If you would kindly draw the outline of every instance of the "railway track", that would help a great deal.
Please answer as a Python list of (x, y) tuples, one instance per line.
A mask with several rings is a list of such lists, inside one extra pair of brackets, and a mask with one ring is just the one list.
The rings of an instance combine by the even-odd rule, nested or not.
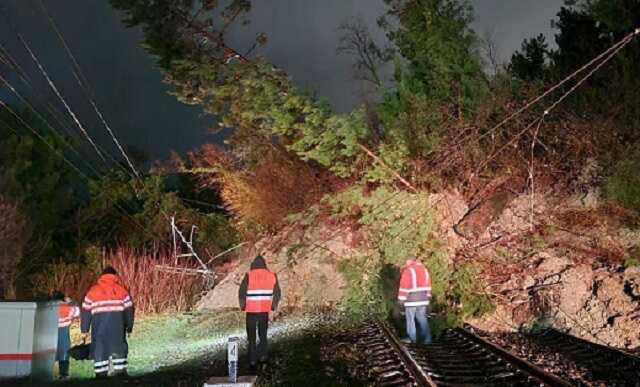
[(542, 346), (561, 354), (580, 366), (589, 370), (595, 379), (606, 380), (608, 386), (640, 387), (640, 357), (612, 348), (587, 341), (552, 329), (548, 329), (539, 334), (529, 336), (529, 339)]
[(560, 379), (492, 344), (464, 329), (460, 328), (447, 331), (431, 345), (424, 346), (401, 343), (396, 336), (386, 324), (381, 322), (370, 322), (365, 325), (359, 334), (358, 341), (362, 346), (370, 365), (369, 372), (379, 386), (446, 386), (451, 387), (474, 386), (535, 386), (564, 387), (572, 385)]

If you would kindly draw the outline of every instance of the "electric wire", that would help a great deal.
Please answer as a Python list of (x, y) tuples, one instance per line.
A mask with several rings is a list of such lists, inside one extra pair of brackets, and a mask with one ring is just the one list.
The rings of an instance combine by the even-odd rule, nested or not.
[[(510, 121), (520, 115), (571, 80), (592, 66), (603, 58), (607, 57), (612, 51), (618, 52), (620, 48), (626, 46), (635, 36), (640, 35), (640, 29), (637, 29), (632, 32), (584, 65), (554, 85), (546, 91), (527, 103), (515, 112), (511, 114), (486, 132), (474, 140), (478, 141), (488, 136), (502, 127)], [(461, 145), (474, 137), (470, 135), (454, 145), (456, 147)]]
[[(57, 123), (70, 137), (74, 137), (73, 131), (68, 128), (75, 126), (71, 121), (66, 121), (63, 114), (58, 111), (53, 105), (44, 101), (44, 98), (33, 85), (33, 84), (23, 77), (21, 75), (20, 78), (27, 87), (30, 88), (40, 103), (47, 106), (49, 113)], [(95, 144), (101, 149), (104, 154), (106, 154), (113, 163), (127, 174), (132, 176), (128, 169), (126, 168), (108, 152), (97, 143)], [(26, 104), (26, 98), (20, 94), (16, 87), (12, 85), (5, 79), (3, 82), (11, 89), (14, 94)], [(26, 73), (19, 63), (12, 59), (14, 63), (12, 67), (18, 74), (22, 73), (26, 75)], [(109, 163), (105, 163), (106, 169), (110, 169)], [(51, 124), (47, 121), (47, 125), (54, 130)], [(10, 53), (6, 49), (6, 53), (10, 58)], [(38, 109), (31, 107), (34, 112)], [(40, 114), (42, 120), (46, 121)], [(83, 157), (78, 154), (81, 158)]]
[(50, 87), (61, 101), (65, 107), (68, 113), (73, 119), (78, 128), (81, 130), (85, 137), (88, 141), (93, 147), (100, 158), (106, 163), (106, 160), (98, 148), (96, 144), (79, 120), (49, 76), (48, 74), (30, 47), (24, 39), (21, 34), (18, 34), (18, 37), (29, 54), (40, 70), (40, 71), (47, 81)]
[[(24, 127), (28, 129), (52, 151), (52, 153), (58, 156), (67, 164), (81, 177), (88, 181), (92, 179), (87, 175), (61, 152), (61, 151), (55, 148), (50, 142), (28, 123), (16, 112), (1, 99), (0, 100), (0, 107), (4, 108), (20, 122)], [(148, 231), (142, 224), (118, 204), (117, 200), (108, 195), (104, 196), (110, 201), (111, 201), (115, 209), (122, 215), (130, 220), (132, 224), (139, 228), (144, 232)], [(3, 124), (15, 133), (18, 134), (16, 130), (9, 124), (3, 122)], [(159, 239), (160, 242), (167, 244), (163, 239)]]
[[(619, 53), (622, 49), (632, 41), (634, 37), (640, 35), (640, 29), (636, 29), (635, 31), (627, 35), (626, 37), (598, 56), (597, 59), (605, 58), (599, 63), (584, 76), (576, 82), (576, 84), (563, 94), (544, 110), (541, 117), (533, 121), (523, 130), (518, 133), (506, 144), (496, 152), (488, 159), (484, 161), (479, 169), (465, 180), (465, 185), (472, 180), (486, 165), (509, 145), (516, 141), (534, 126), (538, 124), (536, 132), (540, 130), (540, 126), (544, 121), (545, 117), (579, 87), (598, 71), (603, 66)], [(392, 239), (396, 238), (407, 230), (409, 226), (415, 223), (415, 220), (408, 225), (393, 236)], [(581, 73), (586, 69), (586, 65), (572, 74)], [(426, 211), (416, 218), (416, 220), (426, 215)], [(588, 63), (592, 65), (598, 61), (593, 60)], [(536, 103), (530, 103), (526, 106), (531, 107)], [(557, 89), (560, 85), (556, 85), (551, 90)], [(542, 95), (545, 96), (551, 92), (547, 91)], [(533, 100), (538, 101), (543, 98), (539, 97)], [(560, 82), (565, 84), (565, 81)], [(430, 210), (430, 207), (426, 207)]]
[(35, 107), (19, 93), (11, 83), (0, 74), (0, 82), (4, 83), (7, 88), (12, 91), (12, 92), (22, 103), (28, 107), (30, 111), (34, 113), (38, 119), (48, 126), (51, 131), (77, 156), (82, 160), (85, 160), (76, 148), (71, 145), (66, 139), (64, 135), (55, 128), (49, 121), (45, 119)]
[(39, 1), (42, 12), (47, 18), (51, 27), (54, 31), (59, 40), (64, 48), (67, 55), (74, 67), (73, 74), (78, 83), (83, 91), (106, 130), (131, 169), (136, 177), (140, 176), (137, 170), (104, 117), (89, 89), (89, 83), (84, 75), (78, 62), (69, 47), (65, 39), (51, 15), (42, 0)]
[(5, 63), (10, 67), (14, 69), (18, 73), (19, 77), (23, 78), (23, 82), (28, 83), (26, 84), (31, 84), (31, 80), (27, 73), (23, 71), (23, 70), (19, 65), (16, 60), (12, 57), (8, 49), (4, 47), (5, 46), (0, 42), (0, 53), (5, 59)]

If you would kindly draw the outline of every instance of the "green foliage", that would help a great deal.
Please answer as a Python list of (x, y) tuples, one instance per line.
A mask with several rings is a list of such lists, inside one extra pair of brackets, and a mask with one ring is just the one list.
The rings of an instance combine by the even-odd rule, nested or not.
[(64, 139), (42, 128), (42, 123), (33, 116), (23, 111), (17, 111), (23, 120), (40, 132), (47, 142), (52, 146), (53, 150), (29, 131), (17, 120), (3, 109), (0, 113), (0, 195), (18, 204), (28, 224), (28, 229), (23, 230), (23, 234), (28, 240), (25, 244), (24, 256), (29, 259), (22, 259), (19, 269), (19, 276), (32, 273), (36, 268), (74, 248), (76, 241), (71, 220), (76, 209), (81, 202), (82, 185), (77, 176), (62, 159)]
[[(285, 150), (295, 153), (302, 159), (316, 162), (343, 178), (354, 173), (353, 166), (361, 156), (357, 146), (359, 141), (368, 137), (368, 131), (363, 112), (358, 110), (346, 115), (334, 115), (325, 102), (316, 100), (297, 89), (283, 73), (264, 61), (241, 58), (230, 60), (236, 53), (225, 44), (224, 33), (232, 23), (249, 9), (250, 2), (235, 0), (223, 6), (217, 2), (203, 2), (201, 11), (196, 10), (202, 5), (193, 1), (150, 3), (144, 0), (130, 1), (113, 0), (112, 5), (126, 12), (128, 26), (141, 25), (145, 34), (145, 45), (150, 53), (158, 56), (158, 61), (167, 74), (167, 79), (174, 87), (174, 93), (181, 102), (202, 106), (203, 110), (219, 119), (221, 128), (234, 128), (227, 141), (235, 153), (240, 156), (247, 170), (252, 171), (260, 162), (266, 149), (273, 151), (274, 140), (285, 147), (275, 149), (281, 152)], [(256, 42), (262, 44), (263, 38)]]
[[(477, 49), (477, 38), (470, 26), (472, 10), (467, 0), (386, 0), (390, 10), (380, 21), (389, 38), (397, 47), (400, 55), (395, 64), (395, 83), (393, 89), (385, 93), (378, 111), (384, 127), (378, 153), (381, 158), (398, 171), (405, 172), (409, 169), (410, 161), (426, 158), (441, 143), (443, 135), (448, 134), (450, 123), (472, 117), (488, 92), (488, 83), (482, 69), (481, 59)], [(373, 170), (366, 176), (372, 181), (383, 181), (385, 175), (379, 170)]]
[(536, 37), (528, 40), (526, 38), (523, 43), (520, 51), (513, 54), (509, 66), (509, 70), (514, 77), (525, 81), (542, 80), (547, 72), (546, 62), (549, 52), (548, 45), (543, 34), (541, 34)]
[(113, 172), (89, 183), (90, 200), (88, 204), (78, 212), (80, 228), (80, 239), (91, 243), (112, 248), (123, 245), (139, 248), (170, 240), (170, 217), (175, 216), (177, 224), (186, 234), (192, 225), (196, 225), (195, 241), (196, 245), (215, 252), (228, 248), (235, 242), (235, 236), (225, 216), (219, 213), (204, 213), (193, 208), (185, 206), (176, 193), (169, 190), (165, 178), (158, 175), (152, 175), (139, 180), (134, 180), (120, 172)]
[(235, 128), (226, 141), (238, 154), (242, 154), (245, 168), (250, 169), (260, 163), (265, 150), (272, 150), (274, 137), (287, 149), (306, 161), (312, 160), (342, 176), (353, 174), (352, 164), (362, 156), (357, 144), (369, 135), (363, 111), (357, 110), (347, 115), (336, 115), (331, 112), (326, 102), (317, 101), (295, 88), (291, 81), (270, 65), (259, 61), (231, 65), (225, 70), (228, 74), (227, 80), (221, 80), (215, 69), (207, 64), (183, 61), (178, 66), (181, 72), (189, 73), (189, 79), (198, 79), (198, 93), (176, 90), (177, 97), (186, 102), (196, 100), (209, 113), (221, 119), (221, 126)]
[[(389, 272), (382, 270), (386, 265), (380, 263), (378, 257), (363, 256), (355, 257), (350, 261), (341, 263), (339, 269), (349, 283), (349, 287), (346, 292), (341, 301), (340, 308), (347, 318), (357, 321), (372, 318), (386, 318), (393, 306), (392, 286), (386, 286), (389, 282)], [(395, 271), (397, 277), (397, 268)]]
[(611, 174), (607, 179), (605, 185), (605, 191), (608, 196), (628, 208), (636, 211), (640, 211), (640, 146), (637, 145), (629, 150), (613, 168)]
[(636, 267), (640, 266), (640, 258), (635, 256), (630, 256), (625, 259), (624, 264), (623, 264), (625, 268)]
[[(250, 10), (252, 3), (248, 0), (237, 0), (227, 1), (222, 4), (217, 0), (110, 0), (111, 5), (118, 10), (125, 11), (123, 23), (129, 27), (141, 26), (144, 34), (144, 40), (143, 47), (156, 58), (158, 65), (165, 70), (170, 70), (175, 62), (188, 57), (200, 59), (205, 56), (223, 61), (225, 54), (223, 45), (216, 45), (223, 36), (230, 23)], [(207, 43), (206, 39), (215, 40)]]
[[(425, 96), (437, 106), (446, 105), (458, 106), (458, 110), (466, 112), (472, 111), (487, 90), (486, 82), (483, 75), (480, 57), (477, 51), (477, 38), (470, 26), (473, 11), (469, 2), (465, 0), (384, 0), (390, 7), (387, 15), (387, 19), (383, 18), (382, 25), (387, 28), (389, 40), (396, 44), (401, 55), (408, 63), (398, 68), (396, 79), (400, 96), (408, 91), (412, 94)], [(397, 23), (388, 21), (388, 18), (396, 19)]]
[(525, 330), (529, 334), (533, 335), (537, 335), (546, 331), (553, 328), (553, 321), (548, 318), (543, 317), (532, 322)]
[[(637, 28), (640, 14), (640, 3), (632, 0), (566, 0), (553, 23), (558, 32), (555, 37), (557, 48), (549, 51), (540, 36), (524, 42), (522, 52), (515, 54), (509, 67), (517, 78), (525, 80), (546, 80), (556, 82), (564, 78), (607, 49)], [(567, 99), (573, 111), (591, 117), (601, 117), (609, 122), (616, 122), (614, 135), (624, 141), (638, 141), (638, 135), (636, 129), (640, 123), (640, 113), (636, 107), (640, 99), (640, 65), (640, 42), (635, 38), (608, 63), (591, 76), (589, 80)]]
[(448, 256), (441, 241), (434, 237), (435, 219), (425, 196), (393, 191), (383, 186), (363, 196), (361, 187), (354, 187), (342, 193), (330, 202), (335, 217), (351, 216), (359, 212), (358, 222), (366, 232), (373, 245), (369, 254), (356, 257), (340, 266), (340, 270), (351, 285), (342, 303), (343, 310), (356, 319), (374, 316), (387, 317), (395, 305), (400, 269), (410, 255), (416, 254), (428, 268), (432, 277), (433, 297), (432, 308), (439, 316), (434, 322), (435, 331), (461, 323), (467, 316), (478, 316), (492, 309), (490, 298), (480, 292), (477, 269), (469, 264), (455, 265)]

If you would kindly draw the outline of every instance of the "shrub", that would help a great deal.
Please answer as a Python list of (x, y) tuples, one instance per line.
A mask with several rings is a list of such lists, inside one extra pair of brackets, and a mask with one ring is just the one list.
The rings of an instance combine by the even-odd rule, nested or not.
[[(157, 249), (137, 251), (130, 248), (120, 247), (115, 251), (106, 253), (102, 256), (94, 252), (89, 254), (85, 262), (79, 262), (73, 263), (61, 262), (49, 265), (46, 269), (32, 278), (33, 284), (36, 292), (48, 294), (57, 289), (62, 291), (76, 301), (80, 301), (88, 290), (95, 282), (104, 266), (111, 265), (117, 270), (124, 284), (128, 287), (134, 302), (137, 314), (150, 314), (177, 311), (185, 311), (192, 307), (206, 288), (201, 276), (183, 273), (175, 273), (159, 270), (157, 266), (177, 266), (173, 255)], [(180, 263), (179, 266), (191, 269), (196, 269), (196, 265)]]
[(191, 308), (205, 289), (205, 282), (200, 275), (181, 273), (172, 273), (160, 270), (158, 266), (178, 266), (193, 269), (198, 269), (196, 265), (181, 262), (177, 265), (175, 259), (172, 255), (157, 249), (138, 252), (127, 248), (121, 248), (106, 256), (106, 262), (113, 266), (118, 272), (126, 286), (128, 286), (135, 303), (137, 312), (145, 314), (152, 313), (160, 313), (173, 311), (180, 312), (185, 311)]
[(47, 265), (42, 271), (32, 276), (33, 293), (38, 296), (46, 296), (50, 294), (55, 290), (59, 290), (77, 302), (82, 301), (84, 295), (95, 282), (100, 272), (99, 268), (94, 268), (87, 264), (74, 262), (72, 263), (61, 261)]
[(640, 211), (640, 145), (636, 145), (625, 154), (620, 161), (616, 163), (611, 174), (607, 179), (605, 189), (608, 196), (625, 207), (636, 211)]
[[(340, 194), (332, 203), (335, 216), (351, 216), (355, 213), (360, 214), (359, 223), (368, 236), (368, 254), (356, 257), (342, 264), (340, 268), (350, 286), (342, 302), (342, 310), (355, 319), (377, 316), (383, 318), (391, 314), (396, 303), (397, 290), (400, 268), (410, 254), (416, 254), (427, 267), (432, 277), (433, 297), (431, 308), (437, 315), (433, 322), (433, 329), (436, 334), (443, 329), (460, 324), (467, 317), (480, 315), (492, 309), (490, 298), (481, 292), (478, 282), (477, 269), (470, 264), (456, 264), (444, 250), (441, 242), (434, 235), (434, 217), (426, 197), (405, 192), (394, 192), (383, 186), (363, 196), (361, 188), (356, 187)], [(353, 211), (354, 206), (360, 211)]]
[(212, 145), (206, 145), (196, 154), (190, 156), (194, 165), (193, 172), (199, 174), (203, 186), (218, 186), (225, 204), (235, 216), (240, 229), (244, 231), (254, 232), (256, 227), (260, 230), (274, 231), (290, 215), (304, 211), (320, 199), (322, 195), (330, 190), (330, 183), (324, 179), (321, 171), (278, 148), (279, 150), (267, 150), (260, 164), (248, 168), (244, 166), (240, 167), (228, 152)]

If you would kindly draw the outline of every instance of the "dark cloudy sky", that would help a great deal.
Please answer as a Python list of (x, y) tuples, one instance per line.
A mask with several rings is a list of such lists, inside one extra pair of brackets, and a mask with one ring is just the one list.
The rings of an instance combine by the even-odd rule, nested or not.
[[(152, 60), (138, 45), (142, 37), (139, 29), (126, 29), (120, 22), (121, 16), (111, 8), (106, 0), (44, 0), (62, 31), (92, 87), (99, 105), (111, 126), (124, 143), (140, 148), (154, 158), (165, 158), (172, 149), (182, 154), (206, 141), (221, 141), (207, 131), (213, 119), (202, 116), (198, 108), (182, 105), (171, 96)], [(236, 47), (248, 47), (256, 33), (266, 32), (270, 42), (259, 53), (288, 72), (299, 85), (329, 100), (338, 111), (346, 111), (358, 103), (361, 87), (354, 79), (349, 58), (335, 54), (340, 34), (337, 27), (348, 18), (358, 16), (371, 25), (374, 36), (383, 44), (384, 36), (376, 27), (375, 21), (385, 8), (381, 0), (255, 0), (248, 27), (233, 31), (232, 38)], [(102, 127), (85, 100), (70, 70), (70, 64), (37, 5), (37, 0), (1, 0), (0, 4), (9, 16), (13, 25), (26, 39), (40, 58), (56, 84), (90, 132), (106, 147), (115, 154)], [(473, 26), (481, 36), (490, 35), (499, 49), (500, 59), (507, 60), (524, 39), (542, 32), (552, 41), (550, 22), (563, 0), (473, 0), (477, 17)], [(39, 97), (55, 102), (54, 96), (4, 20), (0, 16), (0, 41), (32, 77)], [(19, 85), (18, 80), (0, 65), (0, 72)], [(0, 96), (5, 100), (8, 95), (6, 90), (0, 90)], [(22, 88), (32, 99), (37, 96)]]

